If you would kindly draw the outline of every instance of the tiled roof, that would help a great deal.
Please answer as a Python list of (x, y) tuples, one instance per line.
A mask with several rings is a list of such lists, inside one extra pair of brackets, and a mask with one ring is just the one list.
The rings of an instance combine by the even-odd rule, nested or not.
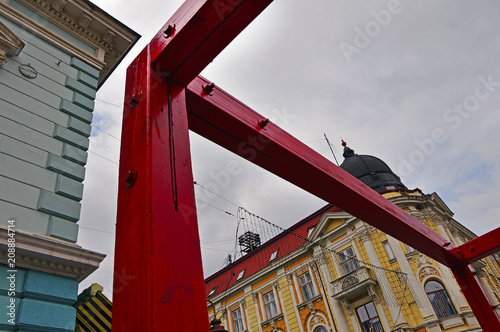
[[(304, 242), (308, 235), (308, 230), (319, 222), (322, 215), (327, 212), (336, 212), (341, 211), (336, 206), (329, 204), (305, 218), (270, 240), (266, 242), (250, 253), (245, 255), (226, 267), (205, 279), (205, 288), (207, 297), (213, 288), (218, 287), (210, 297), (212, 297), (223, 292), (243, 279), (248, 277), (269, 265), (271, 254), (278, 250), (276, 260), (281, 258), (289, 254), (299, 248)], [(237, 281), (238, 274), (245, 269), (243, 277)]]

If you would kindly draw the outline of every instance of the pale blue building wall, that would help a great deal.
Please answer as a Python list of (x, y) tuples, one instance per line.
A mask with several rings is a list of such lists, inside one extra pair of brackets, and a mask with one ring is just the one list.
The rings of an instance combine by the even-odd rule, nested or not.
[[(16, 220), (16, 227), (29, 232), (47, 235), (74, 243), (77, 238), (80, 213), (84, 179), (92, 117), (99, 75), (98, 70), (57, 48), (1, 16), (0, 20), (26, 44), (23, 50), (18, 56), (9, 58), (7, 63), (0, 70), (0, 207), (1, 215), (0, 224), (7, 225), (7, 221), (12, 218)], [(36, 78), (26, 78), (20, 73), (19, 66), (29, 64), (38, 72)], [(14, 2), (16, 8), (24, 8), (19, 4)]]
[[(75, 330), (76, 310), (73, 306), (77, 298), (77, 294), (78, 284), (76, 280), (64, 277), (53, 275), (31, 270), (22, 269), (18, 268), (12, 283), (7, 277), (11, 275), (6, 266), (0, 265), (0, 300), (0, 307), (2, 311), (6, 310), (5, 314), (0, 315), (0, 332), (7, 331), (42, 331), (69, 332)], [(15, 306), (15, 315), (9, 317), (9, 306)], [(11, 305), (11, 299), (15, 298), (15, 305)]]
[[(35, 35), (8, 19), (0, 13), (0, 21), (26, 44), (18, 56), (9, 57), (0, 71), (0, 224), (6, 226), (11, 218), (15, 220), (16, 229), (45, 235), (73, 243), (77, 241), (83, 186), (94, 102), (98, 85), (99, 70)], [(69, 332), (75, 329), (76, 311), (72, 306), (77, 299), (78, 283), (75, 279), (19, 268), (15, 274), (15, 295), (9, 293), (8, 267), (0, 264), (0, 331), (42, 331)], [(44, 26), (90, 54), (94, 49), (47, 21), (39, 20)], [(22, 76), (19, 67), (28, 64), (37, 71), (35, 79)], [(4, 312), (12, 299), (15, 298), (16, 312), (14, 324)], [(16, 1), (11, 1), (9, 5), (30, 17), (37, 15)]]

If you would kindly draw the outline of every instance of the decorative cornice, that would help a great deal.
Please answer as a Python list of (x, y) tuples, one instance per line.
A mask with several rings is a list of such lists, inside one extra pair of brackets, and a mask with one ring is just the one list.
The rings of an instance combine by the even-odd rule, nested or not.
[(51, 6), (54, 10), (58, 12), (62, 11), (64, 7), (67, 3), (67, 0), (53, 0), (51, 4)]
[(25, 45), (20, 39), (1, 22), (0, 23), (0, 69), (4, 64), (6, 61), (7, 63), (6, 56), (15, 56), (19, 54)]
[[(87, 57), (82, 57), (85, 61), (92, 65), (97, 61), (105, 64), (104, 65), (94, 66), (100, 70), (99, 85), (101, 85), (108, 75), (114, 69), (140, 37), (139, 35), (91, 3), (85, 0), (18, 0), (20, 3), (34, 11), (41, 16), (90, 46), (97, 50), (93, 54), (77, 47), (80, 53), (86, 53)], [(94, 59), (90, 61), (87, 59), (89, 55)], [(28, 19), (32, 20), (32, 18), (25, 16), (24, 20)]]
[(6, 62), (7, 62), (6, 57), (6, 56), (0, 53), (0, 67), (1, 69)]
[[(106, 255), (84, 249), (78, 245), (56, 239), (43, 235), (29, 233), (17, 230), (14, 235), (15, 241), (15, 266), (17, 267), (73, 278), (80, 282), (96, 270), (104, 259)], [(8, 264), (8, 229), (4, 226), (0, 226), (0, 264)]]
[(40, 0), (18, 0), (22, 3), (41, 13), (57, 22), (58, 24), (75, 33), (92, 44), (101, 48), (107, 51), (112, 49), (113, 46), (102, 39), (101, 36), (90, 30), (88, 27), (93, 18), (89, 12), (85, 14), (77, 21), (65, 13), (55, 10), (48, 1)]
[(365, 230), (360, 230), (357, 235), (358, 235), (362, 242), (363, 243), (370, 241), (371, 241), (370, 231), (369, 233), (368, 229), (363, 229)]
[(4, 16), (28, 30), (41, 38), (66, 51), (70, 54), (78, 57), (86, 62), (96, 68), (101, 69), (105, 66), (105, 63), (101, 61), (94, 56), (87, 53), (63, 38), (22, 14), (11, 7), (0, 2), (0, 10)]
[(93, 19), (93, 17), (87, 14), (85, 14), (81, 16), (78, 22), (78, 24), (81, 28), (86, 29), (88, 28)]

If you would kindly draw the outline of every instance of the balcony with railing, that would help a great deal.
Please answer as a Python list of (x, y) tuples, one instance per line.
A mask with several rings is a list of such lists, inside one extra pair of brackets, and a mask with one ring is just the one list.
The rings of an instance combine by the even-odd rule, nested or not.
[(333, 298), (339, 300), (348, 300), (354, 298), (363, 294), (367, 293), (369, 288), (376, 285), (377, 283), (375, 276), (372, 270), (365, 266), (361, 266), (349, 273), (331, 282), (334, 293)]

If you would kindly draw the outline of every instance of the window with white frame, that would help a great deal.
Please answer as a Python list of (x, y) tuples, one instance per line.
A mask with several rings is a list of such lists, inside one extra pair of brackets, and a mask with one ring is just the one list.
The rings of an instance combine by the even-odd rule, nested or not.
[(305, 301), (307, 301), (311, 299), (316, 295), (314, 290), (313, 283), (311, 276), (309, 272), (305, 272), (307, 273), (304, 273), (299, 276), (299, 280), (303, 295)]
[(387, 242), (389, 241), (385, 241), (381, 243), (383, 244), (383, 245), (389, 258), (389, 260), (391, 260), (395, 259), (395, 256), (389, 243)]
[(359, 321), (361, 327), (363, 332), (384, 332), (383, 328), (377, 312), (373, 302), (369, 302), (357, 308), (356, 309)]
[(321, 327), (317, 327), (315, 330), (314, 328), (314, 332), (328, 332), (326, 328), (323, 326), (319, 326)]
[(344, 273), (345, 274), (347, 274), (359, 268), (359, 265), (356, 256), (352, 247), (349, 247), (344, 250), (337, 253), (339, 261), (339, 262)]
[(278, 250), (275, 251), (271, 254), (269, 262), (270, 261), (274, 261), (272, 260), (276, 259), (278, 252)]
[(441, 318), (447, 316), (452, 315), (457, 313), (449, 296), (443, 285), (437, 281), (431, 280), (426, 283), (424, 287), (429, 299), (438, 318)]
[(233, 324), (235, 332), (243, 332), (244, 330), (243, 324), (243, 320), (240, 308), (239, 308), (233, 311), (232, 312)]
[(414, 248), (406, 244), (405, 245), (408, 253), (412, 253), (416, 251)]
[(267, 315), (267, 319), (270, 319), (278, 315), (276, 303), (273, 290), (263, 295), (266, 313)]
[(244, 274), (246, 270), (245, 268), (244, 270), (240, 271), (240, 273), (238, 275), (236, 280), (238, 281), (239, 280), (242, 278), (243, 278)]
[(218, 286), (216, 286), (212, 288), (208, 295), (208, 297), (212, 296), (215, 292), (216, 291)]

